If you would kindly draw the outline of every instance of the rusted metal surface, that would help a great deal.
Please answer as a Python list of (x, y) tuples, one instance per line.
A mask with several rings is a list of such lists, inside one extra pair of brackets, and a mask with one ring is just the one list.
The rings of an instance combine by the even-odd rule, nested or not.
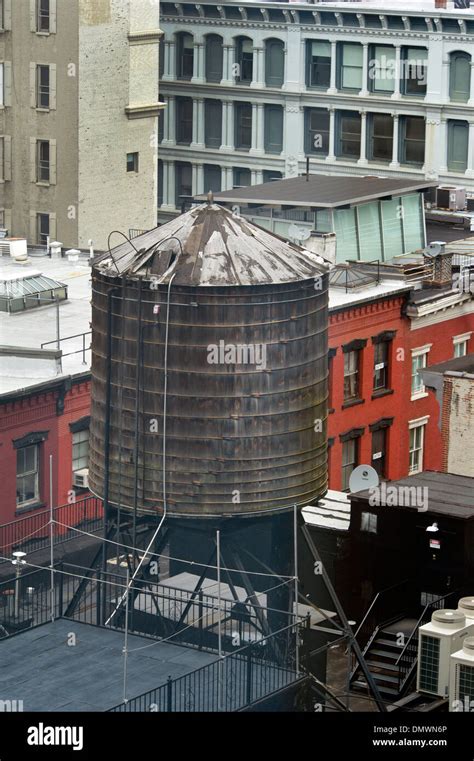
[[(146, 235), (152, 248), (171, 235), (178, 235), (183, 247), (171, 289), (169, 329), (166, 458), (167, 506), (170, 514), (202, 516), (252, 514), (310, 504), (325, 492), (327, 481), (326, 442), (327, 391), (327, 273), (319, 258), (211, 205), (213, 228), (206, 229), (205, 209), (198, 233), (187, 225), (192, 211)], [(178, 243), (167, 242), (162, 253), (155, 253), (148, 274), (141, 262), (144, 252), (137, 237), (138, 256), (127, 243), (114, 250), (123, 279), (107, 255), (93, 266), (93, 337), (90, 484), (94, 493), (103, 496), (107, 341), (107, 292), (114, 286), (121, 290), (112, 300), (112, 367), (109, 502), (134, 509), (135, 452), (138, 452), (138, 511), (162, 510), (162, 453), (164, 358), (168, 282), (158, 283), (156, 278), (168, 269), (170, 250), (179, 251)], [(222, 242), (230, 224), (237, 239), (231, 255), (224, 245), (220, 255), (214, 232), (220, 229)], [(136, 372), (141, 362), (138, 442), (135, 446)], [(137, 305), (141, 287), (141, 347)], [(286, 263), (282, 258), (282, 245), (288, 249)], [(257, 243), (252, 250), (248, 229)], [(266, 282), (273, 270), (277, 282)], [(278, 252), (272, 260), (272, 240)], [(255, 279), (256, 285), (238, 283)]]

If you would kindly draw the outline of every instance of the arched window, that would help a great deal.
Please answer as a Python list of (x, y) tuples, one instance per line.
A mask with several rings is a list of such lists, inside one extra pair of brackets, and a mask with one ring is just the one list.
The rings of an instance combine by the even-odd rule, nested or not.
[(211, 34), (206, 36), (205, 49), (205, 74), (207, 82), (220, 82), (222, 78), (223, 66), (223, 41), (221, 35)]
[(471, 57), (468, 53), (461, 51), (457, 51), (450, 54), (450, 100), (460, 102), (468, 102), (470, 95), (471, 63)]
[(265, 82), (268, 87), (282, 87), (284, 80), (284, 44), (281, 40), (275, 39), (268, 39), (265, 44)]
[(239, 67), (237, 75), (237, 80), (242, 83), (248, 84), (252, 81), (253, 75), (253, 43), (251, 39), (247, 37), (239, 37), (236, 39), (235, 56), (235, 61)]
[(194, 58), (194, 45), (193, 36), (188, 33), (179, 33), (176, 38), (176, 64), (177, 78), (180, 79), (190, 80), (193, 76)]

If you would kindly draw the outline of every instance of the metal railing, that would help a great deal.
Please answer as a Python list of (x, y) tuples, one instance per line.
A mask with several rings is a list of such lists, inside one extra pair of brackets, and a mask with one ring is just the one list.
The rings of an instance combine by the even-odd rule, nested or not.
[(302, 677), (296, 672), (293, 658), (289, 657), (278, 663), (273, 659), (271, 645), (273, 640), (282, 634), (278, 632), (256, 643), (245, 646), (236, 653), (230, 654), (179, 678), (173, 679), (169, 677), (166, 683), (111, 708), (108, 712), (235, 712), (246, 708), (254, 702), (271, 695), (297, 682)]
[(358, 627), (355, 634), (362, 650), (366, 649), (373, 637), (375, 628), (382, 628), (395, 618), (395, 620), (404, 614), (406, 611), (399, 607), (401, 603), (405, 608), (410, 594), (413, 594), (414, 583), (411, 579), (406, 579), (377, 592), (377, 593)]
[(87, 365), (85, 357), (86, 351), (91, 351), (91, 343), (86, 348), (85, 342), (85, 338), (92, 335), (92, 331), (88, 331), (86, 332), (77, 334), (70, 336), (63, 337), (42, 343), (40, 348), (43, 348), (48, 345), (55, 344), (59, 349), (61, 343), (65, 341), (74, 339), (82, 337), (82, 348), (78, 350), (62, 354), (62, 358), (76, 354), (82, 353), (83, 357), (82, 363)]
[[(44, 548), (50, 545), (50, 530), (49, 526), (50, 514), (49, 510), (38, 511), (0, 526), (0, 556), (10, 555), (14, 550), (21, 550), (30, 553)], [(53, 518), (58, 522), (83, 529), (92, 532), (101, 529), (103, 525), (103, 502), (93, 495), (77, 502), (53, 508)], [(77, 533), (55, 524), (53, 535), (53, 542), (56, 546), (77, 537)], [(0, 559), (0, 563), (9, 562)]]
[(456, 590), (438, 598), (426, 605), (411, 633), (402, 651), (395, 664), (398, 668), (399, 688), (399, 693), (403, 690), (412, 673), (418, 657), (418, 632), (420, 627), (431, 620), (432, 613), (435, 611), (445, 607), (445, 603), (448, 599), (453, 598), (456, 605), (458, 590)]

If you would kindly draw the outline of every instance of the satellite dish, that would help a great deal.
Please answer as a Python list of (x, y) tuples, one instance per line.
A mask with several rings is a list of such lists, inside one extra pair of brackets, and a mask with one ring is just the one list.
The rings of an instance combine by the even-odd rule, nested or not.
[(372, 466), (366, 465), (360, 465), (352, 471), (349, 481), (349, 492), (354, 493), (371, 488), (377, 487), (379, 484), (379, 477), (376, 471)]
[(291, 239), (302, 242), (307, 240), (311, 235), (311, 230), (307, 228), (299, 228), (297, 225), (293, 224), (288, 227), (288, 234)]

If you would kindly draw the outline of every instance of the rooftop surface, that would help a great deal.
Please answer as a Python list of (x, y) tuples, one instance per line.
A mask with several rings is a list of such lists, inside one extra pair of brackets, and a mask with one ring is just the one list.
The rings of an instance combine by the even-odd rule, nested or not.
[(302, 509), (302, 513), (306, 524), (320, 528), (332, 530), (341, 530), (348, 531), (350, 522), (350, 497), (348, 493), (332, 490), (328, 490), (324, 498), (320, 499), (316, 505), (307, 506)]
[[(426, 471), (400, 480), (390, 482), (386, 487), (404, 487), (427, 488), (428, 512), (465, 520), (474, 518), (474, 478), (446, 473)], [(404, 493), (400, 490), (398, 497), (398, 505), (393, 505), (390, 500), (390, 507), (400, 507), (408, 510), (417, 511), (418, 507), (405, 503)], [(370, 490), (364, 490), (351, 495), (352, 500), (368, 500), (371, 495)], [(381, 504), (384, 504), (383, 492), (381, 488)], [(390, 488), (391, 497), (396, 495)]]
[[(33, 271), (41, 273), (68, 286), (68, 300), (60, 302), (59, 311), (60, 337), (64, 339), (70, 336), (79, 336), (68, 340), (62, 340), (60, 346), (63, 352), (61, 363), (62, 370), (55, 377), (74, 375), (90, 369), (90, 351), (86, 351), (84, 365), (82, 353), (68, 354), (82, 349), (83, 341), (81, 334), (90, 331), (91, 309), (90, 305), (91, 291), (91, 273), (88, 261), (84, 259), (72, 263), (67, 259), (52, 259), (46, 256), (34, 256), (29, 251), (30, 261), (24, 264), (13, 263), (9, 256), (0, 257), (0, 280), (12, 277), (24, 277)], [(49, 350), (56, 349), (57, 319), (57, 311), (54, 304), (30, 309), (13, 314), (0, 312), (0, 346), (14, 346), (32, 349), (40, 349), (42, 343), (54, 341), (43, 348)], [(18, 362), (17, 368), (11, 360), (6, 368), (2, 365), (0, 372), (0, 395), (41, 383), (52, 379), (51, 372), (42, 373), (40, 363), (32, 363), (31, 369), (25, 372), (24, 362)], [(85, 336), (86, 346), (90, 346), (90, 336)]]
[[(423, 190), (432, 187), (436, 187), (436, 183), (384, 177), (371, 177), (342, 175), (309, 174), (308, 178), (304, 176), (279, 180), (223, 192), (214, 192), (214, 199), (219, 203), (248, 203), (264, 205), (324, 208), (335, 208), (349, 204), (358, 204), (393, 195), (401, 195)], [(198, 195), (195, 200), (204, 200), (206, 195)]]
[[(123, 698), (123, 655), (124, 633), (64, 619), (26, 630), (15, 636), (0, 641), (0, 698), (23, 700), (24, 711), (104, 711), (121, 703)], [(144, 637), (129, 635), (128, 643), (129, 651), (147, 645), (144, 649), (128, 653), (128, 697), (132, 698), (165, 683), (170, 675), (174, 679), (217, 660), (217, 655), (168, 643), (154, 642)], [(76, 645), (70, 647), (67, 643), (71, 631), (76, 635)]]
[(470, 377), (474, 378), (474, 353), (471, 353), (464, 356), (453, 358), (447, 361), (429, 366), (427, 369), (431, 373), (447, 374), (459, 377)]

